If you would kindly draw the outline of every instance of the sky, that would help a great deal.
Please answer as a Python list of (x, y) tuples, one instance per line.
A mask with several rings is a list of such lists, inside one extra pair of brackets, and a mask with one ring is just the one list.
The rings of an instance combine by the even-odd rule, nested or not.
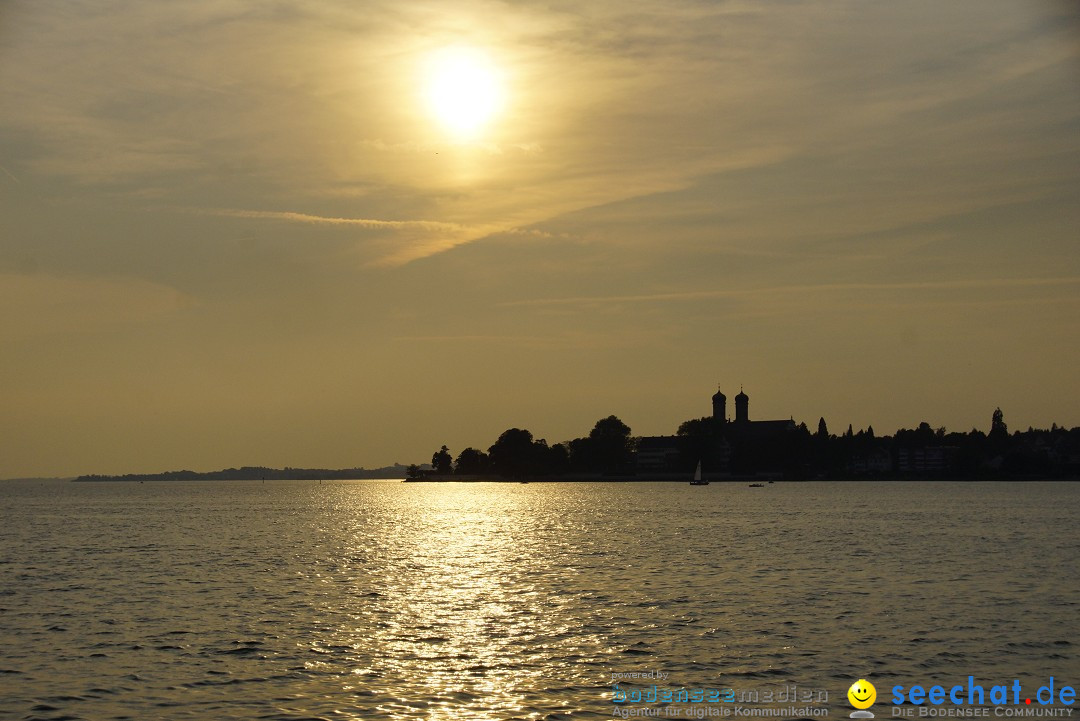
[(887, 433), (924, 421), (953, 430), (987, 429), (997, 406), (1011, 429), (1080, 424), (1080, 5), (1071, 0), (666, 0), (565, 2), (423, 1), (0, 0), (0, 478), (238, 467), (369, 467), (427, 461), (439, 446), (487, 448), (505, 428), (520, 427), (552, 443), (586, 435), (596, 420), (615, 413), (638, 435), (672, 434), (683, 420), (708, 415), (714, 390), (750, 395), (750, 419), (784, 418)]

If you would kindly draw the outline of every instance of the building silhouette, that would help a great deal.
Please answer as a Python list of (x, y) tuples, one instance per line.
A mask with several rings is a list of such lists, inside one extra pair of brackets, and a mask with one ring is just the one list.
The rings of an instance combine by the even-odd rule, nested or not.
[(720, 389), (712, 397), (713, 418), (722, 423), (726, 421), (726, 397)]
[(794, 419), (751, 421), (749, 417), (749, 397), (741, 387), (739, 394), (735, 396), (735, 420), (728, 423), (724, 414), (726, 402), (726, 398), (719, 389), (713, 397), (713, 419), (726, 428), (724, 435), (732, 440), (764, 440), (774, 438), (795, 429)]
[(638, 474), (659, 476), (684, 473), (691, 469), (700, 461), (705, 471), (714, 476), (727, 474), (733, 470), (741, 472), (771, 468), (778, 459), (772, 449), (780, 444), (797, 427), (792, 419), (750, 421), (749, 397), (741, 387), (734, 399), (735, 415), (733, 421), (727, 418), (727, 397), (719, 387), (711, 399), (713, 415), (692, 422), (694, 429), (682, 435), (641, 437), (638, 442), (635, 463)]

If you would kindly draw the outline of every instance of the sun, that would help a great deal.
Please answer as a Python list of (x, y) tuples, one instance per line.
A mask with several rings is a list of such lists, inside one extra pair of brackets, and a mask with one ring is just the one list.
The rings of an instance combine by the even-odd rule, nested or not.
[(461, 140), (473, 139), (483, 131), (502, 107), (504, 96), (500, 74), (486, 53), (477, 49), (457, 46), (442, 49), (430, 55), (425, 68), (424, 93), (428, 108), (434, 117), (449, 133)]

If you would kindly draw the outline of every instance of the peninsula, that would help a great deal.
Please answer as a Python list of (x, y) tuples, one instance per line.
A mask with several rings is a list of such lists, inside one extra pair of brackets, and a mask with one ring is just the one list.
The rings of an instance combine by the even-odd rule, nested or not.
[(794, 420), (750, 420), (749, 397), (742, 389), (734, 399), (734, 419), (727, 415), (727, 397), (720, 389), (711, 397), (712, 415), (684, 421), (674, 435), (635, 437), (627, 425), (614, 415), (598, 420), (587, 436), (551, 445), (524, 429), (509, 428), (485, 451), (468, 446), (454, 458), (445, 444), (432, 455), (430, 470), (414, 465), (408, 467), (409, 481), (520, 480), (656, 480), (686, 481), (700, 462), (706, 479), (727, 480), (754, 478), (803, 480), (810, 479), (890, 479), (993, 480), (1080, 479), (1080, 427), (1068, 429), (1059, 426), (1009, 433), (1001, 409), (992, 412), (989, 431), (951, 432), (923, 421), (914, 429), (898, 429), (894, 435), (877, 436), (872, 426), (856, 431), (850, 425), (840, 435), (831, 434), (824, 418), (819, 418), (815, 432)]

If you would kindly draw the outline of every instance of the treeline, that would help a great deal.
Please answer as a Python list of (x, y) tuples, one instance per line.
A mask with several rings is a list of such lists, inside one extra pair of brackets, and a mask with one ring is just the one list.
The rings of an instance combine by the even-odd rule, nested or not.
[(188, 470), (173, 471), (151, 474), (130, 474), (114, 476), (106, 475), (83, 475), (73, 480), (77, 482), (114, 481), (180, 481), (203, 480), (341, 480), (406, 478), (407, 467), (400, 464), (374, 469), (357, 468), (341, 469), (307, 469), (287, 467), (283, 469), (251, 466), (208, 472), (196, 472)]
[(530, 431), (517, 428), (508, 429), (485, 451), (470, 447), (461, 451), (455, 460), (445, 445), (433, 454), (430, 472), (416, 465), (408, 466), (408, 478), (421, 478), (427, 475), (498, 476), (505, 478), (520, 478), (577, 474), (624, 475), (633, 473), (635, 441), (629, 426), (613, 415), (598, 421), (587, 436), (549, 446), (546, 439), (535, 439)]
[[(944, 427), (934, 428), (924, 421), (916, 429), (899, 429), (893, 437), (884, 440), (896, 472), (917, 471), (920, 450), (926, 466), (924, 472), (930, 474), (936, 473), (960, 479), (1080, 479), (1080, 426), (1067, 429), (1054, 424), (1048, 429), (1029, 428), (1025, 431), (1008, 432), (1001, 410), (994, 412), (989, 434), (973, 428), (968, 433), (947, 431)], [(833, 468), (842, 465), (851, 448), (859, 452), (858, 434), (852, 435), (849, 427), (848, 432), (833, 441), (836, 454), (829, 459)]]

